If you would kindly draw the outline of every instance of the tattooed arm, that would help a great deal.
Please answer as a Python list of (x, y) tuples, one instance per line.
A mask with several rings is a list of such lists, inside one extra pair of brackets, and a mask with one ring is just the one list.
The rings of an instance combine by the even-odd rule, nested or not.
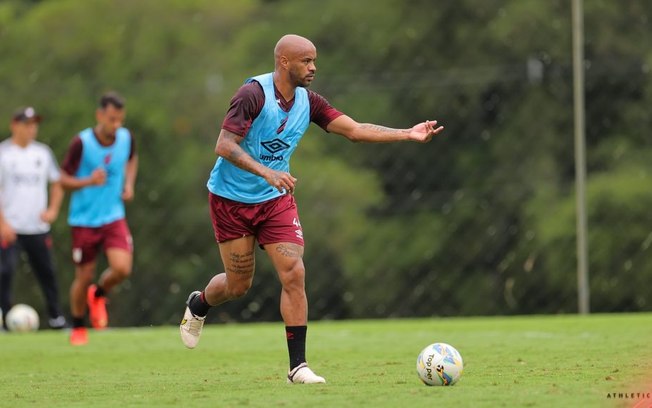
[(290, 173), (274, 170), (258, 162), (245, 152), (240, 145), (243, 139), (243, 137), (226, 130), (222, 129), (218, 138), (215, 149), (215, 153), (239, 168), (264, 178), (269, 184), (281, 192), (285, 189), (290, 193), (293, 193), (297, 179), (293, 177)]
[(328, 124), (327, 129), (330, 132), (342, 135), (354, 142), (361, 142), (382, 143), (411, 140), (424, 143), (429, 141), (435, 135), (444, 130), (443, 126), (437, 126), (437, 121), (426, 121), (418, 124), (409, 129), (396, 129), (374, 124), (364, 123), (362, 124), (345, 115), (341, 115)]

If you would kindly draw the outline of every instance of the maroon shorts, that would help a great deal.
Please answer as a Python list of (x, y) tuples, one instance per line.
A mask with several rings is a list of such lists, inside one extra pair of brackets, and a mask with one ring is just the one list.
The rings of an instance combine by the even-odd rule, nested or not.
[(251, 235), (255, 236), (260, 246), (282, 242), (295, 243), (302, 246), (304, 245), (303, 233), (299, 219), (295, 198), (289, 194), (258, 204), (245, 204), (234, 201), (209, 193), (209, 204), (216, 242), (222, 242)]
[(101, 249), (105, 250), (111, 248), (123, 249), (133, 253), (133, 243), (131, 234), (127, 223), (125, 219), (121, 219), (99, 227), (84, 227), (72, 226), (72, 258), (74, 263), (78, 265), (94, 261)]

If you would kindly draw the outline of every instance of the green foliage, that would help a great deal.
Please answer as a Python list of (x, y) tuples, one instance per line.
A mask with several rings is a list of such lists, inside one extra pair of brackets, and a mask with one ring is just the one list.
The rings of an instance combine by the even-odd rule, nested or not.
[[(640, 169), (633, 165), (633, 168), (597, 175), (592, 178), (588, 188), (588, 222), (590, 226), (589, 247), (591, 251), (590, 261), (592, 302), (595, 310), (636, 310), (649, 307), (646, 288), (647, 276), (644, 272), (650, 268), (650, 247), (652, 236), (649, 226), (651, 220), (647, 210), (652, 204), (652, 193), (649, 188), (649, 178), (644, 174), (637, 173)], [(564, 200), (559, 200), (550, 211), (554, 216), (542, 221), (538, 229), (538, 241), (545, 250), (543, 258), (544, 268), (547, 272), (545, 288), (552, 293), (563, 285), (574, 273), (574, 251), (575, 234), (567, 226), (575, 223), (575, 197), (571, 196)]]
[[(288, 32), (307, 36), (318, 46), (318, 74), (313, 88), (355, 120), (405, 128), (425, 119), (439, 119), (446, 132), (428, 144), (354, 145), (312, 126), (295, 155), (292, 170), (299, 180), (297, 196), (305, 236), (311, 318), (569, 312), (576, 310), (573, 111), (570, 4), (563, 0), (468, 0), (448, 2), (381, 0), (372, 5), (342, 0), (228, 1), (195, 0), (93, 1), (70, 0), (34, 2), (13, 0), (0, 3), (0, 108), (9, 113), (18, 105), (34, 105), (45, 115), (39, 138), (51, 145), (60, 160), (73, 134), (92, 124), (96, 100), (103, 90), (116, 89), (128, 98), (127, 124), (135, 133), (141, 166), (135, 200), (127, 209), (136, 244), (135, 271), (110, 306), (114, 326), (176, 323), (187, 293), (204, 285), (221, 267), (208, 216), (205, 181), (215, 159), (213, 147), (230, 98), (246, 77), (273, 69), (272, 51), (277, 38)], [(587, 135), (589, 180), (590, 263), (593, 307), (598, 311), (648, 310), (652, 307), (642, 290), (652, 277), (647, 185), (652, 92), (649, 77), (651, 35), (646, 17), (652, 14), (652, 3), (640, 0), (623, 3), (597, 0), (585, 3)], [(280, 287), (271, 266), (259, 251), (256, 280), (248, 298), (221, 307), (211, 320), (277, 320)], [(68, 232), (64, 215), (53, 225), (63, 294), (72, 278)], [(28, 277), (17, 282), (17, 299), (24, 300), (39, 296)]]

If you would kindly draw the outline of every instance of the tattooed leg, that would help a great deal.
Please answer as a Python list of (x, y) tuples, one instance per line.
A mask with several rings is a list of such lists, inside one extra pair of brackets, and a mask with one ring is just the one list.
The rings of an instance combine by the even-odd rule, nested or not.
[(279, 243), (265, 246), (265, 250), (269, 255), (276, 270), (280, 281), (282, 285), (281, 302), (280, 308), (282, 316), (286, 326), (305, 326), (307, 323), (307, 299), (305, 291), (305, 269), (302, 257), (303, 255), (303, 247), (299, 245), (291, 243)]
[(205, 297), (208, 304), (215, 306), (225, 302), (245, 295), (252, 285), (255, 266), (255, 254), (254, 250), (255, 240), (254, 236), (248, 236), (242, 238), (226, 242), (219, 245), (220, 252), (225, 272), (214, 276), (205, 289)]

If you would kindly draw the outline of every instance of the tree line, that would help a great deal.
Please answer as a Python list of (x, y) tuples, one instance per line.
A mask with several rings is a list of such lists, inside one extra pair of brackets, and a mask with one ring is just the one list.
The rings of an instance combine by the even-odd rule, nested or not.
[[(127, 209), (135, 244), (134, 276), (117, 291), (109, 307), (114, 325), (176, 324), (188, 293), (221, 268), (208, 215), (205, 182), (215, 159), (213, 148), (228, 101), (246, 77), (273, 70), (273, 47), (278, 38), (289, 31), (309, 37), (318, 48), (317, 75), (313, 87), (337, 108), (360, 121), (402, 128), (425, 119), (438, 119), (447, 130), (429, 145), (353, 145), (312, 125), (295, 155), (292, 172), (299, 180), (297, 198), (306, 239), (305, 259), (311, 318), (344, 318), (576, 312), (577, 304), (570, 3), (564, 0), (411, 1), (379, 0), (370, 8), (365, 2), (293, 0), (231, 2), (199, 0), (8, 1), (0, 3), (0, 106), (7, 120), (17, 105), (34, 105), (44, 116), (39, 138), (51, 146), (61, 161), (70, 140), (78, 131), (93, 124), (96, 100), (103, 91), (113, 88), (127, 97), (127, 125), (136, 137), (141, 164), (135, 200)], [(588, 186), (589, 258), (592, 310), (598, 312), (651, 310), (646, 288), (651, 280), (652, 196), (649, 186), (650, 62), (648, 17), (652, 4), (643, 0), (623, 3), (589, 0), (585, 3), (585, 60)], [(260, 256), (254, 286), (247, 297), (227, 305), (210, 318), (221, 321), (278, 320), (279, 284), (265, 258)], [(63, 212), (53, 227), (63, 299), (72, 276), (69, 233)], [(16, 298), (38, 306), (39, 295), (32, 278), (16, 279)]]

